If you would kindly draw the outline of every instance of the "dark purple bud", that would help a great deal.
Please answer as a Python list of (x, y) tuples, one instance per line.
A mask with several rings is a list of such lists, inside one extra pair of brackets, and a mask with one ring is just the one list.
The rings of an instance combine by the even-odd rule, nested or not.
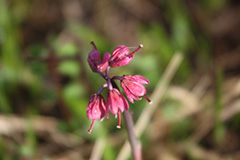
[(91, 69), (93, 72), (97, 72), (97, 65), (99, 65), (101, 61), (100, 56), (100, 52), (97, 50), (95, 49), (91, 51), (90, 52), (88, 56), (88, 59), (87, 60)]
[(92, 40), (91, 44), (93, 45), (94, 49), (89, 53), (87, 61), (88, 61), (90, 67), (93, 72), (98, 72), (98, 70), (102, 72), (107, 68), (108, 64), (108, 60), (110, 56), (111, 55), (107, 52), (104, 54), (103, 59), (101, 64), (101, 58), (100, 54), (101, 55), (99, 51), (97, 50), (96, 46)]

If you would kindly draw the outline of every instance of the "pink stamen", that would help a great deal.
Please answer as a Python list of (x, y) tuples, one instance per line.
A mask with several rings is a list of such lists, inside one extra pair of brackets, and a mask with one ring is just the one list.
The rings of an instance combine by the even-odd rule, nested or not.
[(119, 119), (118, 123), (117, 128), (121, 128), (121, 114), (119, 110), (118, 111), (118, 121)]
[(152, 102), (147, 96), (143, 95), (143, 96), (151, 105)]
[(89, 135), (90, 134), (93, 128), (95, 121), (94, 119), (91, 125), (89, 130), (88, 131)]
[(140, 49), (144, 46), (141, 44), (140, 44), (138, 48), (126, 56), (129, 57), (130, 57)]
[(94, 49), (98, 49), (97, 48), (94, 42), (93, 41), (89, 42), (93, 45)]

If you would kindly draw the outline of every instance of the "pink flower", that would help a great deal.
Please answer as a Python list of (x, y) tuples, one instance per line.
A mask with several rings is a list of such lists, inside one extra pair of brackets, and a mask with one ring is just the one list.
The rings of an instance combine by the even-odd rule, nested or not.
[(117, 115), (118, 113), (119, 122), (117, 126), (117, 128), (120, 128), (121, 126), (121, 116), (120, 111), (123, 112), (124, 110), (128, 110), (129, 109), (129, 105), (127, 101), (123, 95), (122, 95), (118, 89), (114, 88), (111, 90), (109, 90), (107, 97), (107, 104), (106, 104), (108, 109), (115, 115)]
[[(145, 78), (139, 75), (131, 76), (132, 75), (116, 76), (110, 77), (109, 71), (111, 67), (112, 68), (127, 65), (133, 59), (133, 55), (140, 49), (144, 46), (139, 45), (139, 47), (133, 51), (129, 53), (129, 48), (124, 45), (121, 45), (114, 49), (114, 50), (111, 56), (107, 51), (101, 61), (101, 53), (97, 49), (96, 45), (92, 42), (94, 49), (90, 51), (89, 55), (87, 60), (92, 71), (97, 73), (108, 82), (103, 84), (101, 88), (96, 93), (91, 96), (86, 112), (88, 119), (92, 119), (92, 123), (88, 131), (90, 134), (97, 119), (103, 119), (106, 115), (109, 119), (109, 111), (117, 117), (118, 117), (118, 123), (117, 128), (121, 128), (121, 113), (125, 111), (125, 110), (129, 110), (129, 105), (127, 99), (123, 95), (118, 88), (118, 86), (115, 82), (116, 79), (120, 80), (120, 83), (128, 99), (131, 103), (134, 103), (134, 100), (139, 100), (143, 97), (147, 99), (150, 104), (151, 100), (146, 96), (146, 88), (141, 84), (149, 84), (149, 81)], [(104, 98), (100, 94), (102, 93), (103, 89), (108, 89), (107, 97), (105, 103)]]
[(89, 53), (87, 61), (88, 61), (89, 65), (93, 72), (98, 72), (98, 70), (102, 72), (107, 68), (108, 64), (108, 60), (110, 56), (111, 55), (107, 52), (104, 54), (103, 59), (101, 64), (100, 52), (97, 49), (95, 44), (93, 43), (95, 42), (91, 42), (92, 46), (93, 44), (94, 49)]
[(145, 98), (149, 101), (147, 102), (151, 102), (151, 100), (145, 96), (146, 92), (146, 90), (144, 86), (141, 84), (149, 84), (149, 81), (147, 79), (140, 75), (134, 75), (136, 76), (128, 75), (123, 75), (125, 76), (121, 77), (121, 83), (120, 81), (121, 86), (123, 89), (128, 99), (131, 103), (134, 103), (134, 100), (140, 100), (142, 96), (143, 97)]
[(137, 52), (139, 49), (143, 47), (143, 45), (140, 45), (139, 48), (138, 48), (134, 51), (132, 53), (128, 54), (129, 53), (129, 49), (124, 45), (121, 45), (114, 49), (114, 50), (110, 58), (109, 59), (109, 64), (112, 68), (126, 65), (133, 59), (133, 54)]
[(107, 115), (107, 119), (109, 116), (106, 108), (106, 104), (102, 96), (97, 94), (93, 94), (90, 99), (87, 109), (87, 115), (88, 119), (92, 119), (93, 121), (89, 130), (87, 131), (90, 133), (91, 133), (93, 126), (95, 122), (95, 120), (99, 119), (103, 119), (103, 117), (104, 117), (106, 113)]

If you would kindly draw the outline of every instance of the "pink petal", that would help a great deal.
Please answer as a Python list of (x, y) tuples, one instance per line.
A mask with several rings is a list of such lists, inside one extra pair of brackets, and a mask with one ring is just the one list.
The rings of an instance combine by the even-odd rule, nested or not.
[(117, 47), (116, 47), (113, 52), (111, 58), (110, 56), (110, 60), (113, 60), (117, 58), (118, 57), (126, 56), (129, 52), (129, 50), (125, 45), (121, 45)]
[(117, 59), (116, 59), (113, 61), (109, 62), (111, 67), (114, 68), (114, 67), (118, 67), (126, 65), (130, 62), (131, 62), (131, 61), (133, 58), (133, 56), (129, 57), (125, 57)]
[(125, 107), (124, 106), (124, 102), (122, 98), (122, 94), (120, 93), (118, 89), (114, 88), (113, 87), (113, 91), (115, 95), (115, 97), (114, 98), (117, 104), (117, 108), (118, 108), (123, 112)]
[(130, 75), (126, 75), (122, 77), (125, 78), (139, 83), (144, 84), (149, 84), (149, 81), (144, 77), (140, 75), (133, 75), (135, 76)]
[(89, 104), (87, 108), (87, 117), (90, 119), (99, 119), (101, 116), (101, 112), (99, 108), (99, 103), (100, 101), (96, 94), (94, 94), (91, 98)]
[(109, 107), (109, 109), (115, 116), (119, 110), (120, 109), (122, 113), (125, 109), (125, 108), (129, 108), (128, 107), (125, 101), (125, 97), (121, 94), (119, 90), (115, 88), (112, 89), (114, 90), (109, 90), (107, 100), (107, 107)]
[[(125, 110), (129, 110), (129, 105), (126, 99), (123, 95), (120, 96), (122, 97), (124, 104), (124, 108)], [(122, 112), (123, 112), (123, 111), (122, 110)]]
[(90, 119), (96, 120), (97, 119), (101, 119), (105, 116), (105, 112), (107, 115), (106, 109), (106, 105), (104, 100), (102, 96), (101, 95), (93, 94), (90, 99), (87, 109), (87, 117)]
[(138, 97), (142, 96), (146, 94), (146, 90), (144, 86), (141, 84), (137, 82), (131, 81), (127, 79), (123, 79), (122, 81), (126, 87), (127, 89), (128, 87), (129, 92), (133, 94), (133, 95)]
[(100, 94), (99, 97), (100, 95), (100, 100), (99, 107), (101, 111), (101, 114), (100, 119), (102, 119), (105, 115), (106, 114), (108, 119), (109, 116), (108, 113), (106, 106), (106, 104), (102, 96)]
[(97, 67), (101, 72), (105, 71), (108, 65), (108, 60), (110, 56), (110, 53), (106, 52), (103, 57), (102, 63), (97, 66)]
[(118, 103), (115, 99), (115, 95), (113, 91), (114, 90), (109, 90), (107, 100), (107, 104), (109, 108), (109, 109), (114, 115), (117, 114), (118, 110), (118, 104), (116, 103)]
[(131, 93), (122, 81), (120, 83), (122, 88), (123, 88), (124, 91), (128, 99), (131, 103), (134, 103), (134, 100), (132, 99), (139, 100), (142, 98), (136, 96)]

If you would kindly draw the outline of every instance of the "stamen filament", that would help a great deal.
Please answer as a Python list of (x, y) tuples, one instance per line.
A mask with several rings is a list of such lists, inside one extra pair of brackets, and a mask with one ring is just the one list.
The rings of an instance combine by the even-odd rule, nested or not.
[(140, 44), (138, 48), (126, 56), (129, 57), (130, 57), (140, 49), (144, 46), (141, 44)]
[(95, 121), (94, 119), (91, 125), (89, 130), (88, 131), (89, 135), (90, 134), (93, 128)]
[(143, 95), (143, 96), (151, 105), (152, 102), (147, 96)]
[(117, 128), (121, 128), (121, 114), (119, 110), (118, 111), (118, 121), (119, 119), (118, 123)]

